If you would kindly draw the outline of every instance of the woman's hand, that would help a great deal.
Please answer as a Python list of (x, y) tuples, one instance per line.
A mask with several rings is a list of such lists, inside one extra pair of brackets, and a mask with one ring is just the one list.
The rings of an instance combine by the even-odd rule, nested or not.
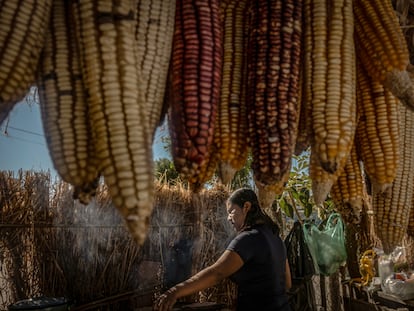
[(175, 287), (173, 287), (158, 297), (155, 301), (153, 306), (153, 310), (156, 311), (170, 311), (174, 308), (173, 307), (177, 300), (176, 291), (177, 291)]
[(225, 250), (218, 260), (212, 265), (204, 269), (185, 281), (178, 284), (171, 288), (156, 299), (153, 305), (153, 311), (171, 311), (178, 298), (184, 297), (195, 293), (215, 285), (220, 281), (237, 271), (242, 267), (244, 263), (240, 256), (234, 251)]

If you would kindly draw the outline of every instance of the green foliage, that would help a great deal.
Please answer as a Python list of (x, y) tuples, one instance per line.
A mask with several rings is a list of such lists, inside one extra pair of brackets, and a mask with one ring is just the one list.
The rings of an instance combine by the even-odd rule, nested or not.
[(292, 204), (291, 205), (285, 196), (282, 196), (279, 200), (279, 205), (281, 209), (284, 213), (285, 214), (289, 217), (293, 218), (294, 216), (294, 212)]
[(175, 168), (173, 161), (167, 158), (163, 158), (156, 160), (154, 163), (154, 174), (156, 179), (160, 181), (163, 181), (169, 184), (173, 184), (179, 182), (180, 178), (179, 174)]
[(311, 181), (309, 177), (309, 151), (307, 151), (298, 156), (293, 156), (293, 163), (288, 182), (283, 193), (277, 198), (277, 202), (282, 211), (289, 217), (294, 218), (294, 212), (301, 213), (300, 217), (304, 216), (306, 218), (310, 217), (313, 211), (313, 207), (311, 195)]
[[(163, 181), (169, 184), (173, 184), (179, 182), (183, 182), (180, 177), (176, 169), (172, 160), (167, 158), (162, 158), (155, 161), (154, 169), (154, 173), (156, 180)], [(252, 158), (249, 156), (245, 166), (241, 170), (237, 171), (230, 185), (230, 189), (235, 189), (243, 187), (253, 188), (252, 181), (251, 162)], [(216, 172), (214, 175), (205, 185), (208, 188), (220, 181)]]
[(293, 210), (299, 213), (298, 217), (302, 217), (309, 218), (316, 212), (320, 213), (322, 208), (324, 213), (328, 214), (335, 209), (332, 199), (328, 197), (323, 206), (317, 210), (315, 210), (315, 204), (312, 197), (312, 183), (309, 174), (309, 161), (310, 151), (308, 150), (299, 155), (293, 157), (293, 165), (288, 182), (283, 193), (278, 200), (280, 208), (284, 211), (287, 216), (292, 217), (289, 209), (286, 213), (285, 207), (287, 206), (284, 201), (289, 200), (289, 205), (294, 206)]

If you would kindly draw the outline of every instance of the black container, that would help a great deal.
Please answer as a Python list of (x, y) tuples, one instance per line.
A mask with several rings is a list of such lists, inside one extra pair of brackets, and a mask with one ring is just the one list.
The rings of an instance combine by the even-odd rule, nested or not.
[(32, 298), (19, 301), (13, 304), (8, 306), (8, 310), (13, 311), (39, 310), (48, 311), (65, 311), (69, 310), (68, 305), (68, 301), (62, 297), (58, 298), (48, 297), (41, 297), (37, 298)]

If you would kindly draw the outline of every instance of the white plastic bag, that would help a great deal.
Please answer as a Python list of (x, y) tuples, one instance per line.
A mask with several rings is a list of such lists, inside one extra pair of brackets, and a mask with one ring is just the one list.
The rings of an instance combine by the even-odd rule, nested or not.
[(402, 300), (409, 300), (414, 299), (414, 280), (413, 276), (408, 277), (404, 272), (399, 273), (395, 273), (395, 271), (399, 265), (405, 261), (405, 249), (402, 247), (396, 247), (391, 254), (385, 254), (380, 251), (376, 252), (379, 254), (378, 261), (379, 274), (381, 281), (381, 288), (384, 293), (393, 295), (397, 297)]
[(394, 275), (391, 275), (385, 279), (384, 286), (384, 291), (385, 293), (394, 295), (403, 300), (409, 300), (414, 299), (414, 282), (395, 278)]

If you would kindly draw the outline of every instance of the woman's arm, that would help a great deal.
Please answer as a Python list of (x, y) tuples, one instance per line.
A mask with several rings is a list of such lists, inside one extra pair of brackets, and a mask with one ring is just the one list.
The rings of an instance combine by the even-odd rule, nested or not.
[(226, 250), (214, 264), (204, 269), (185, 281), (176, 285), (160, 296), (154, 304), (154, 310), (163, 311), (171, 310), (177, 299), (197, 292), (215, 285), (220, 281), (236, 272), (238, 270), (243, 266), (243, 261), (237, 253), (232, 251)]
[(292, 286), (292, 282), (290, 268), (288, 260), (286, 258), (286, 264), (285, 264), (286, 266), (285, 271), (286, 279), (285, 283), (286, 281), (286, 290), (288, 291)]

